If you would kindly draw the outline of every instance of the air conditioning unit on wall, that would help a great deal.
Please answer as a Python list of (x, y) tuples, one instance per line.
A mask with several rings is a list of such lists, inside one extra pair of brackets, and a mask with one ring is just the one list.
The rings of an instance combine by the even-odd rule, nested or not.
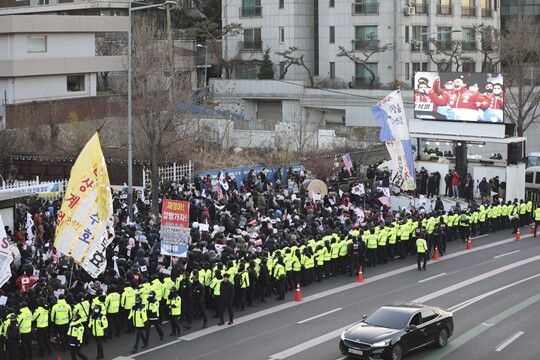
[(404, 14), (407, 16), (414, 15), (415, 13), (415, 7), (409, 6), (408, 6), (404, 8)]

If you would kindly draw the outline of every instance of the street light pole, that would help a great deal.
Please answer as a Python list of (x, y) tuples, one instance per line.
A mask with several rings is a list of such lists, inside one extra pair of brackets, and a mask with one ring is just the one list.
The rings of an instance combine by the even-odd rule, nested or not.
[[(421, 37), (420, 42), (420, 61), (419, 72), (423, 71), (423, 54), (424, 56), (423, 49), (423, 36), (426, 35), (433, 35), (444, 34), (461, 32), (461, 30), (452, 30), (450, 31), (444, 31), (426, 32), (422, 32), (420, 33)], [(429, 63), (428, 61), (428, 66), (426, 70), (427, 71), (429, 71)], [(428, 44), (428, 49), (429, 47), (429, 42)]]
[(196, 47), (205, 49), (204, 62), (205, 62), (204, 67), (204, 81), (202, 82), (203, 84), (203, 96), (206, 89), (207, 83), (207, 66), (208, 68), (207, 61), (207, 51), (208, 47), (206, 45), (198, 44), (197, 43)]
[[(145, 5), (133, 8), (132, 5), (132, 0), (128, 0), (128, 47), (128, 70), (128, 87), (127, 91), (128, 95), (128, 112), (127, 116), (128, 148), (128, 210), (129, 217), (133, 222), (133, 167), (132, 128), (132, 12), (145, 9), (156, 8), (165, 6), (169, 11), (169, 5), (177, 5), (177, 2), (169, 0), (163, 3)], [(170, 22), (168, 24), (170, 27)]]

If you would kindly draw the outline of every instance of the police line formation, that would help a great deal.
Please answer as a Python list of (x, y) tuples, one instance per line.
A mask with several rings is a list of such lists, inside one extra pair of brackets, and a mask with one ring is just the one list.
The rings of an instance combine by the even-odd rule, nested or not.
[[(154, 244), (134, 241), (136, 229), (145, 230), (139, 224), (132, 226), (116, 219), (114, 239), (107, 252), (109, 266), (98, 280), (86, 277), (83, 269), (73, 265), (66, 257), (58, 256), (38, 241), (30, 248), (20, 244), (22, 263), (19, 269), (13, 269), (16, 280), (3, 289), (9, 301), (0, 311), (0, 359), (32, 359), (34, 342), (39, 356), (51, 355), (53, 350), (70, 351), (72, 359), (89, 359), (82, 351), (93, 337), (97, 347), (97, 359), (104, 359), (104, 343), (126, 333), (135, 335), (132, 353), (149, 346), (154, 328), (160, 341), (167, 333), (171, 336), (181, 335), (181, 325), (188, 330), (196, 320), (203, 329), (209, 325), (207, 310), (220, 326), (225, 324), (224, 311), (228, 313), (228, 325), (234, 324), (234, 310), (243, 311), (257, 302), (264, 303), (269, 296), (283, 302), (286, 291), (293, 291), (298, 283), (305, 286), (341, 275), (356, 276), (358, 271), (416, 254), (419, 270), (425, 269), (425, 262), (435, 248), (442, 257), (446, 253), (446, 242), (466, 240), (471, 236), (507, 229), (516, 230), (534, 220), (537, 226), (540, 221), (540, 208), (533, 210), (531, 201), (485, 204), (471, 203), (468, 209), (427, 213), (413, 207), (405, 211), (366, 211), (364, 221), (360, 223), (347, 193), (334, 205), (324, 202), (314, 204), (306, 198), (297, 199), (302, 205), (289, 215), (276, 208), (269, 209), (266, 216), (253, 217), (243, 212), (245, 222), (232, 238), (224, 235), (223, 215), (231, 214), (226, 207), (220, 211), (221, 217), (213, 232), (200, 232), (195, 221), (191, 231), (197, 243), (191, 245), (188, 258), (173, 259), (159, 255), (159, 241)], [(58, 275), (66, 276), (66, 283), (62, 285)], [(120, 209), (116, 216), (126, 219)], [(201, 208), (203, 214), (209, 209), (205, 206)]]

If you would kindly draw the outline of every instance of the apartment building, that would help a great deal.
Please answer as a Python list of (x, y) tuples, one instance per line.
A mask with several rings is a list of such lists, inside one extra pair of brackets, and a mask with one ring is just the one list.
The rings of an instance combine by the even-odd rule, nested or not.
[[(415, 2), (404, 0), (381, 1), (373, 0), (232, 0), (223, 3), (222, 12), (224, 24), (241, 23), (244, 30), (241, 35), (224, 38), (223, 53), (225, 58), (245, 65), (232, 74), (236, 78), (256, 78), (257, 68), (250, 59), (262, 59), (263, 50), (270, 48), (271, 58), (275, 65), (276, 78), (286, 71), (286, 60), (275, 53), (285, 51), (291, 47), (298, 48), (293, 54), (297, 59), (301, 56), (304, 63), (318, 81), (330, 80), (347, 84), (351, 87), (364, 87), (375, 80), (376, 85), (391, 85), (396, 80), (406, 84), (411, 82), (413, 74), (419, 70), (436, 70), (436, 66), (419, 48), (435, 50), (430, 39), (439, 40), (444, 47), (451, 48), (453, 40), (461, 40), (464, 57), (469, 58), (461, 66), (460, 71), (481, 71), (481, 54), (476, 51), (480, 40), (474, 26), (482, 24), (500, 29), (500, 0), (419, 0)], [(291, 80), (307, 80), (306, 71), (300, 66), (292, 65), (283, 78)], [(345, 56), (338, 56), (342, 49), (349, 53), (356, 62)], [(375, 50), (384, 47), (385, 51), (379, 52)]]

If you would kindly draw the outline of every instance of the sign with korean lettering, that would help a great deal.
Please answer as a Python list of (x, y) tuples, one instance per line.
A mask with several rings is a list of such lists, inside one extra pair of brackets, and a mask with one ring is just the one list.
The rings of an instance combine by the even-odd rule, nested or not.
[(189, 218), (189, 202), (176, 200), (163, 199), (162, 207), (160, 236), (161, 242), (161, 254), (166, 255), (182, 257), (186, 257), (189, 243), (190, 243)]
[(29, 196), (34, 194), (46, 196), (56, 196), (60, 194), (60, 190), (61, 184), (59, 183), (44, 183), (40, 184), (30, 186), (17, 187), (6, 189), (0, 189), (0, 193), (13, 192), (21, 192), (28, 193)]
[(71, 171), (71, 175), (66, 189), (63, 202), (58, 215), (56, 233), (54, 246), (57, 250), (70, 257), (93, 277), (97, 277), (106, 268), (106, 261), (105, 250), (112, 240), (108, 235), (107, 227), (111, 226), (112, 206), (112, 197), (107, 169), (99, 140), (97, 131), (80, 153)]

